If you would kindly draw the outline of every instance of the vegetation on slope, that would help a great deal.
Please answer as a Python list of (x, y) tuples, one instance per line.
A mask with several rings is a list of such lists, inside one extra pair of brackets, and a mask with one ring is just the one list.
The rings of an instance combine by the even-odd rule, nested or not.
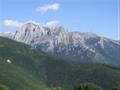
[(95, 84), (91, 83), (83, 83), (78, 86), (73, 89), (75, 90), (101, 90), (103, 89), (99, 86)]
[(57, 59), (49, 56), (48, 55), (33, 48), (27, 45), (21, 43), (15, 42), (15, 41), (3, 38), (0, 38), (0, 84), (8, 86), (10, 90), (56, 90), (73, 90), (75, 86), (85, 82), (91, 82), (96, 84), (100, 86), (105, 90), (111, 89), (119, 84), (120, 84), (120, 69), (110, 66), (101, 64), (93, 63), (95, 64), (90, 63), (86, 64), (87, 63), (82, 63), (77, 61), (73, 61)]

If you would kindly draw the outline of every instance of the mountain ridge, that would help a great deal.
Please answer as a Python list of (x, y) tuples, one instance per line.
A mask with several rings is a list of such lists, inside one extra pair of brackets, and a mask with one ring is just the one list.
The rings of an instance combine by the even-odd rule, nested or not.
[[(67, 29), (62, 26), (58, 25), (59, 26), (51, 26), (49, 27), (44, 25), (40, 25), (35, 23), (27, 23), (25, 24), (17, 30), (12, 39), (30, 45), (35, 48), (56, 57), (60, 57), (64, 59), (79, 60), (83, 61), (84, 62), (97, 62), (102, 63), (109, 64), (113, 65), (118, 66), (120, 65), (120, 59), (119, 61), (120, 55), (119, 56), (120, 51), (120, 45), (119, 41), (111, 40), (107, 38), (103, 37), (101, 37), (93, 33), (85, 32), (87, 33), (75, 32), (71, 32)], [(98, 59), (101, 58), (101, 60)]]

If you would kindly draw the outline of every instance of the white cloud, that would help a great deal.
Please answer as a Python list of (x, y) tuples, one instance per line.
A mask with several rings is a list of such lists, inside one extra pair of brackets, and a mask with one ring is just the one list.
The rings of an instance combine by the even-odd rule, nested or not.
[(29, 20), (22, 23), (24, 24), (29, 23), (33, 23), (38, 25), (42, 25), (42, 24), (37, 22), (33, 20)]
[(31, 20), (26, 21), (24, 22), (20, 22), (16, 20), (4, 20), (3, 23), (4, 27), (9, 28), (17, 29), (23, 25), (29, 23), (33, 23), (39, 25), (41, 25), (49, 27), (56, 27), (60, 25), (60, 22), (57, 20), (48, 21), (47, 23), (39, 23), (35, 21)]
[(46, 4), (37, 8), (36, 11), (42, 13), (46, 13), (48, 11), (53, 10), (54, 11), (59, 9), (60, 8), (60, 4), (58, 3), (54, 3), (52, 4)]
[(15, 20), (4, 20), (3, 24), (4, 24), (5, 27), (10, 28), (18, 28), (24, 23), (19, 22)]
[(56, 28), (57, 28), (62, 25), (60, 23), (58, 20), (52, 20), (54, 21), (50, 21), (45, 24), (46, 27), (48, 27), (53, 30)]
[(60, 22), (57, 20), (52, 20), (54, 21), (50, 21), (46, 23), (46, 26), (57, 25), (59, 25)]

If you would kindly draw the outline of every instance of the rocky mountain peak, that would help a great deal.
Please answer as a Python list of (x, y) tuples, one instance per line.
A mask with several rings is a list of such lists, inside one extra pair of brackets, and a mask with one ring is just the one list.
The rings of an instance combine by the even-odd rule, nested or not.
[[(87, 62), (97, 62), (109, 64), (120, 65), (120, 59), (119, 61), (120, 55), (119, 56), (120, 50), (120, 43), (117, 41), (102, 37), (99, 36), (94, 33), (88, 32), (84, 33), (78, 32), (72, 32), (68, 31), (65, 27), (58, 25), (49, 26), (31, 22), (28, 22), (26, 23), (20, 27), (12, 37), (15, 37), (11, 39), (13, 39), (17, 41), (25, 43), (42, 51), (54, 56), (65, 58), (67, 58), (71, 60), (79, 60)], [(0, 35), (1, 36), (7, 37), (11, 35), (8, 35), (8, 36), (1, 34)], [(116, 62), (113, 61), (116, 60)]]

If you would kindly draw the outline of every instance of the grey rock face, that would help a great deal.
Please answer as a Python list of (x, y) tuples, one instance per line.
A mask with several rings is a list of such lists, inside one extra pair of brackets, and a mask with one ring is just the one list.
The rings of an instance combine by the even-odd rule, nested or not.
[(61, 26), (47, 27), (47, 26), (31, 23), (27, 23), (22, 26), (22, 27), (18, 29), (14, 35), (14, 40), (25, 43), (45, 52), (49, 53), (48, 54), (62, 58), (67, 58), (67, 60), (79, 60), (85, 62), (95, 62), (109, 64), (120, 66), (120, 45), (119, 41), (117, 41), (111, 40), (107, 38), (101, 37), (93, 33), (88, 32), (86, 33), (74, 32), (70, 32), (65, 28)]
[(14, 37), (14, 33), (8, 32), (2, 32), (1, 34), (0, 32), (0, 36), (3, 37), (11, 39), (15, 38)]

